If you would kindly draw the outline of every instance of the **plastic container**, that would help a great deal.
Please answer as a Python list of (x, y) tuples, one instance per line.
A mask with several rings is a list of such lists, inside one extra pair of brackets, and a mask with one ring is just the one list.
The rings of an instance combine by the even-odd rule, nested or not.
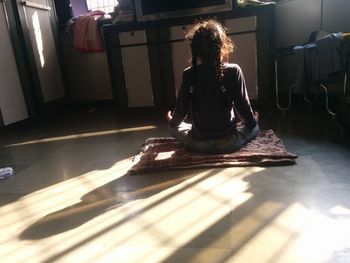
[(14, 173), (12, 168), (10, 167), (6, 167), (4, 168), (0, 168), (0, 180), (4, 180), (9, 178), (13, 176)]

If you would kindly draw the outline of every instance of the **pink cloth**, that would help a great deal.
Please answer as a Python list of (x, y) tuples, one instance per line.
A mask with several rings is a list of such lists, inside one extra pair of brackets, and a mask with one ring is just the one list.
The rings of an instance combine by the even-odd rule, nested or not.
[(101, 11), (92, 11), (94, 12), (89, 12), (77, 18), (74, 23), (73, 28), (73, 40), (74, 46), (77, 50), (87, 52), (93, 52), (104, 51), (101, 37), (100, 30), (98, 27), (98, 20), (103, 17), (105, 13)]

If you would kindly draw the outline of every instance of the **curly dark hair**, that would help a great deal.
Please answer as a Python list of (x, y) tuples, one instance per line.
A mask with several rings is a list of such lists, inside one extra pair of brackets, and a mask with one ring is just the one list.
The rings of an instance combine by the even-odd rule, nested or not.
[(203, 64), (208, 64), (216, 66), (216, 71), (219, 81), (221, 81), (223, 77), (223, 68), (222, 66), (223, 62), (228, 60), (229, 55), (233, 52), (235, 47), (233, 41), (226, 35), (226, 30), (221, 23), (214, 19), (210, 19), (206, 20), (198, 21), (192, 25), (186, 35), (186, 39), (190, 42), (191, 55), (192, 55), (191, 61), (193, 69), (196, 71), (197, 63), (197, 59), (200, 58)]

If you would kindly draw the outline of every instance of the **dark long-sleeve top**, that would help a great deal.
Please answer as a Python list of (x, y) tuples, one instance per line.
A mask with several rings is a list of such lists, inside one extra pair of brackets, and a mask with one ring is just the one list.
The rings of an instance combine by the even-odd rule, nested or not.
[[(240, 119), (243, 121), (247, 129), (252, 129), (257, 124), (250, 104), (243, 74), (241, 68), (236, 64), (223, 64), (223, 82), (219, 83), (214, 65), (198, 65), (195, 73), (192, 67), (185, 69), (183, 75), (176, 106), (173, 112), (173, 117), (169, 124), (172, 126), (178, 126), (191, 112), (192, 122), (192, 129), (190, 133), (192, 139), (199, 140), (215, 139), (224, 137), (233, 134), (236, 130), (236, 119), (235, 114), (238, 114)], [(225, 87), (224, 92), (221, 88), (222, 84)]]

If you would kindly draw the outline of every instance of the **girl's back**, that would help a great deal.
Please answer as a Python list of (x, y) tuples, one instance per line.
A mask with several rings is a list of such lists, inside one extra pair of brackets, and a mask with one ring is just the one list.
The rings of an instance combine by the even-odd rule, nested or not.
[(234, 116), (232, 114), (232, 110), (233, 94), (238, 93), (233, 91), (238, 88), (236, 83), (237, 75), (240, 71), (239, 66), (235, 64), (223, 64), (223, 79), (219, 81), (216, 74), (216, 69), (214, 65), (198, 65), (195, 71), (192, 66), (184, 71), (184, 86), (187, 87), (192, 105), (192, 115), (194, 127), (194, 135), (197, 136), (211, 138), (221, 137), (225, 134), (230, 134), (236, 128)]

